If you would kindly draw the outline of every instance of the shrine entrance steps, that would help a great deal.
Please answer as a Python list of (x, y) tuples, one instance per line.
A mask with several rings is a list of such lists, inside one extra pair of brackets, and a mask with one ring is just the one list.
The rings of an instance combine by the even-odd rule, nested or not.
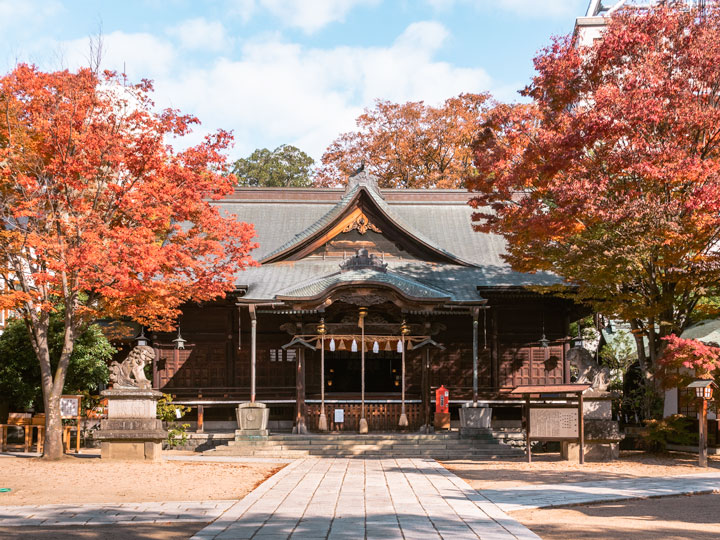
[(453, 459), (501, 459), (522, 456), (524, 441), (523, 433), (488, 431), (469, 438), (461, 438), (458, 432), (427, 434), (382, 433), (364, 435), (356, 434), (309, 434), (305, 435), (275, 434), (264, 440), (234, 440), (203, 453), (209, 456), (244, 456), (282, 458), (288, 459), (310, 457), (414, 458)]

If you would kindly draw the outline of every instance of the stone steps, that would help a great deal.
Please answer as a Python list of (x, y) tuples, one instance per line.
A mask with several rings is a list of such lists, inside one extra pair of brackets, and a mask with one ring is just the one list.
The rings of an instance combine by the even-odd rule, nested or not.
[(301, 435), (279, 434), (272, 435), (267, 439), (244, 439), (229, 441), (227, 445), (220, 446), (206, 452), (207, 455), (269, 457), (289, 459), (314, 456), (323, 457), (426, 457), (438, 459), (491, 459), (515, 457), (522, 455), (522, 450), (510, 444), (523, 439), (522, 432), (489, 432), (470, 438), (461, 438), (457, 432), (429, 434), (315, 434)]

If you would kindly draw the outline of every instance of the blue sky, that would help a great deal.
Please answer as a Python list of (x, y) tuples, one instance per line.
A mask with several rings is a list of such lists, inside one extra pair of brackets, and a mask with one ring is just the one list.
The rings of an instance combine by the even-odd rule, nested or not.
[(221, 128), (234, 131), (236, 143), (230, 157), (243, 157), (259, 146), (273, 148), (284, 143), (296, 145), (317, 159), (338, 134), (354, 129), (354, 119), (377, 98), (395, 101), (423, 100), (434, 105), (461, 92), (489, 92), (504, 102), (517, 99), (517, 93), (532, 77), (532, 59), (553, 35), (571, 33), (576, 17), (586, 14), (587, 0), (87, 0), (0, 0), (0, 62), (5, 73), (18, 61), (35, 63), (44, 69), (74, 68), (87, 62), (89, 37), (101, 28), (104, 39), (103, 67), (126, 71), (132, 80), (147, 78), (155, 80), (157, 107), (173, 106), (198, 116), (203, 124), (187, 142), (196, 142), (206, 132)]

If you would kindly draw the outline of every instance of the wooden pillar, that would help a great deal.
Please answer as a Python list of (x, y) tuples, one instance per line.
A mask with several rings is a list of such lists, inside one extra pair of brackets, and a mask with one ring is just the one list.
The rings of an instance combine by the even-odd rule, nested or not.
[(473, 308), (472, 333), (473, 352), (472, 365), (473, 402), (476, 407), (478, 398), (478, 338), (479, 316), (479, 308)]
[(498, 327), (498, 320), (497, 311), (493, 308), (492, 313), (491, 322), (492, 326), (491, 339), (491, 357), (492, 373), (494, 381), (493, 382), (494, 387), (497, 389), (501, 386), (499, 363), (499, 350)]
[(304, 347), (297, 348), (296, 363), (296, 434), (303, 434), (307, 433), (306, 422), (305, 385), (305, 351)]
[(204, 406), (202, 405), (198, 405), (197, 418), (197, 433), (203, 433), (204, 431)]
[(583, 394), (579, 392), (578, 397), (578, 411), (579, 433), (579, 463), (584, 465), (584, 452), (585, 448), (584, 427), (584, 407)]
[(158, 347), (154, 342), (153, 345), (154, 357), (152, 366), (153, 370), (153, 376), (152, 374), (153, 379), (152, 388), (158, 391), (159, 387), (159, 379), (158, 364), (160, 356)]
[(527, 393), (526, 397), (524, 409), (525, 413), (524, 415), (525, 419), (526, 435), (526, 446), (527, 462), (530, 463), (532, 462), (531, 447), (531, 436), (530, 413), (530, 395)]
[(565, 342), (563, 344), (563, 355), (562, 359), (563, 363), (563, 384), (570, 384), (570, 367), (569, 363), (568, 354), (570, 347), (570, 338), (569, 333), (570, 317), (566, 313), (564, 320), (564, 334), (566, 338)]
[(700, 408), (701, 413), (699, 420), (699, 459), (698, 463), (700, 467), (708, 467), (707, 456), (707, 400), (702, 397)]
[(430, 374), (429, 370), (430, 366), (430, 352), (429, 347), (425, 347), (424, 354), (422, 360), (422, 377), (421, 381), (422, 391), (423, 417), (424, 427), (428, 432), (431, 425), (430, 418), (430, 402), (431, 398), (430, 379)]
[(257, 321), (255, 307), (254, 305), (250, 305), (249, 310), (251, 321), (251, 354), (250, 385), (250, 401), (255, 403), (256, 393), (256, 349), (257, 327)]

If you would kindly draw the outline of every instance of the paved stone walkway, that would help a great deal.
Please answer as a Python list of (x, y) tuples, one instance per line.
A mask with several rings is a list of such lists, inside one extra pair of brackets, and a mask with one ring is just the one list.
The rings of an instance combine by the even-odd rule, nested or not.
[(343, 539), (432, 539), (535, 540), (540, 538), (506, 513), (516, 510), (663, 496), (720, 492), (720, 472), (664, 477), (648, 477), (575, 483), (533, 485), (503, 490), (474, 491), (468, 484), (432, 459), (333, 459), (309, 458), (295, 461), (270, 478), (240, 501), (228, 501), (16, 506), (0, 506), (0, 526), (43, 526), (194, 522), (213, 522), (194, 536), (194, 540)]
[(402, 539), (409, 540), (440, 539), (527, 540), (539, 538), (434, 460), (416, 459), (316, 459), (297, 460), (267, 481), (224, 513), (220, 518), (194, 536), (193, 540), (220, 539), (225, 540), (318, 539)]
[(664, 496), (720, 492), (720, 472), (704, 473), (663, 477), (646, 477), (559, 484), (544, 484), (512, 488), (505, 490), (482, 490), (482, 494), (506, 512), (529, 509), (615, 501), (637, 498), (648, 498)]
[(211, 522), (217, 518), (237, 501), (178, 502), (126, 503), (42, 505), (0, 506), (0, 527), (11, 526), (51, 526), (74, 525), (99, 525), (133, 523), (202, 522)]

